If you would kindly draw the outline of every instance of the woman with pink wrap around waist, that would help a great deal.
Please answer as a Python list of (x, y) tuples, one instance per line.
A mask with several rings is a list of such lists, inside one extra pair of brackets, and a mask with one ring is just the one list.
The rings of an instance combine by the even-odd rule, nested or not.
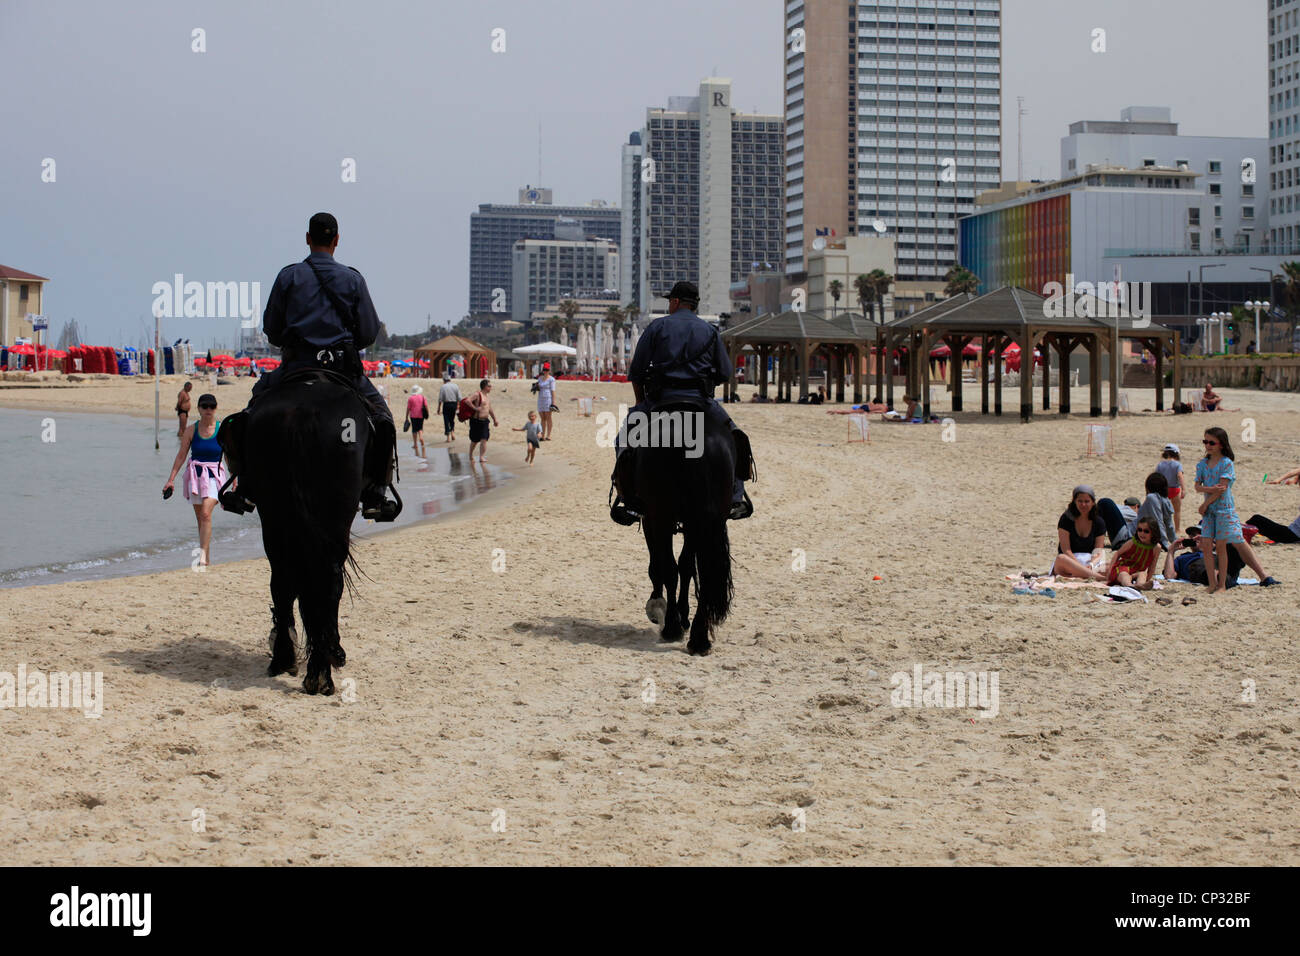
[[(199, 397), (198, 404), (200, 420), (187, 428), (163, 491), (165, 497), (169, 497), (176, 477), (184, 463), (185, 473), (182, 488), (186, 498), (193, 506), (198, 524), (201, 554), (200, 565), (208, 566), (213, 512), (217, 504), (218, 492), (228, 477), (222, 461), (222, 452), (217, 439), (219, 423), (216, 419), (216, 396), (206, 393)], [(187, 453), (191, 460), (185, 462)]]

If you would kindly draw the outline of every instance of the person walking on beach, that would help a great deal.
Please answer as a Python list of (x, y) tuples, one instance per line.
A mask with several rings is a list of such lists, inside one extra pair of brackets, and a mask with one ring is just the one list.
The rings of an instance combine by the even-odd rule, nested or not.
[(421, 386), (416, 385), (408, 398), (406, 414), (412, 434), (413, 452), (417, 457), (428, 457), (424, 446), (423, 429), (424, 423), (428, 416), (428, 404), (422, 392)]
[(191, 410), (190, 394), (192, 389), (192, 382), (187, 381), (178, 394), (176, 408), (179, 422), (177, 436), (182, 439), (188, 424), (188, 417)]
[(541, 417), (541, 431), (540, 440), (551, 440), (552, 416), (556, 407), (555, 400), (556, 379), (551, 375), (551, 367), (549, 363), (544, 363), (537, 383), (538, 387), (538, 406), (537, 410)]
[(1258, 575), (1261, 586), (1267, 587), (1280, 582), (1265, 573), (1250, 545), (1245, 541), (1232, 493), (1235, 476), (1234, 456), (1226, 431), (1218, 426), (1205, 430), (1203, 441), (1206, 456), (1197, 463), (1194, 489), (1206, 497), (1198, 512), (1202, 515), (1201, 530), (1201, 546), (1211, 593), (1226, 590), (1229, 543), (1237, 550), (1241, 557)]
[(214, 395), (206, 393), (198, 398), (200, 420), (187, 429), (163, 490), (164, 497), (170, 497), (176, 476), (185, 462), (186, 454), (190, 456), (183, 485), (183, 493), (193, 506), (198, 526), (201, 555), (199, 565), (206, 566), (210, 563), (210, 545), (212, 526), (212, 513), (218, 502), (218, 492), (228, 477), (222, 462), (222, 452), (216, 436), (220, 426), (216, 418), (217, 403)]
[(455, 440), (454, 432), (457, 410), (462, 397), (459, 387), (452, 379), (450, 371), (445, 371), (443, 375), (443, 384), (439, 392), (439, 408), (442, 414), (444, 422), (445, 442), (451, 442)]
[(499, 427), (499, 423), (491, 406), (489, 394), (492, 388), (489, 379), (481, 379), (479, 391), (469, 399), (474, 410), (470, 422), (469, 436), (470, 440), (469, 456), (472, 464), (475, 445), (481, 442), (479, 462), (486, 463), (486, 446), (490, 436), (489, 420)]
[(512, 431), (524, 431), (528, 448), (525, 460), (531, 467), (534, 463), (535, 454), (539, 446), (541, 427), (537, 421), (537, 414), (534, 410), (528, 413), (528, 421), (526, 425), (520, 428), (513, 428)]
[(1157, 464), (1157, 469), (1166, 479), (1168, 486), (1168, 496), (1173, 506), (1173, 520), (1175, 528), (1181, 528), (1181, 502), (1184, 496), (1183, 470), (1180, 459), (1180, 450), (1178, 444), (1168, 443), (1163, 448), (1161, 461)]

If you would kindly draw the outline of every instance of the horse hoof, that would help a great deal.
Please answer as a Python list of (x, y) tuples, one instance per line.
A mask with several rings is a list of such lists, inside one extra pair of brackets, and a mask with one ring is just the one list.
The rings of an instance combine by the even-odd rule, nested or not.
[(679, 629), (675, 633), (663, 632), (660, 637), (661, 641), (667, 643), (677, 642), (681, 640), (685, 633)]
[(327, 678), (321, 683), (319, 693), (323, 696), (332, 696), (335, 691), (335, 687), (331, 679)]
[(331, 664), (335, 667), (341, 667), (345, 666), (347, 658), (346, 653), (340, 644), (336, 644), (330, 654)]
[(657, 627), (662, 627), (666, 618), (667, 602), (664, 598), (652, 598), (647, 601), (646, 610), (647, 618)]
[(688, 644), (688, 650), (691, 655), (706, 656), (711, 652), (711, 644), (698, 645)]
[(315, 695), (318, 691), (319, 683), (318, 678), (308, 675), (303, 682), (303, 690), (308, 694)]

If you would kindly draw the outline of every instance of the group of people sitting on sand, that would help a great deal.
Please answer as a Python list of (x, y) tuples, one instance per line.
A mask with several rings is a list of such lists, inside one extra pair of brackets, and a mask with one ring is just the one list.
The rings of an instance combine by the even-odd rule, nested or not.
[[(1233, 501), (1232, 487), (1235, 482), (1234, 455), (1226, 431), (1214, 426), (1206, 430), (1203, 438), (1204, 456), (1196, 465), (1194, 490), (1203, 495), (1198, 526), (1188, 527), (1186, 537), (1177, 536), (1184, 486), (1179, 447), (1173, 443), (1165, 445), (1159, 465), (1145, 480), (1145, 499), (1127, 498), (1122, 508), (1108, 498), (1098, 498), (1089, 484), (1075, 487), (1070, 503), (1058, 522), (1058, 552), (1053, 567), (1053, 574), (1145, 590), (1152, 589), (1157, 575), (1208, 584), (1211, 594), (1236, 585), (1240, 569), (1249, 565), (1265, 588), (1280, 583), (1265, 572), (1245, 535)], [(1254, 514), (1248, 523), (1276, 542), (1300, 541), (1300, 516), (1288, 527)], [(1271, 483), (1300, 483), (1299, 468)], [(1104, 554), (1108, 546), (1112, 549), (1108, 560)]]

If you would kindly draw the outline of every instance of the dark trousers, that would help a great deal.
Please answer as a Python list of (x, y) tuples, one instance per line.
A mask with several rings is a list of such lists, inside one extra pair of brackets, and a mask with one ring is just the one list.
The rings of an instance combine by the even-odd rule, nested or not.
[[(372, 417), (379, 421), (385, 421), (392, 425), (394, 420), (391, 411), (371, 380), (363, 375), (357, 375), (351, 380), (366, 402)], [(251, 392), (250, 404), (269, 389), (274, 388), (288, 372), (306, 367), (316, 367), (310, 362), (286, 362), (259, 379), (254, 385)]]
[(1261, 515), (1256, 514), (1251, 516), (1246, 522), (1257, 527), (1262, 535), (1278, 543), (1288, 544), (1300, 542), (1300, 538), (1288, 526), (1277, 523)]
[(452, 402), (442, 402), (442, 415), (444, 423), (444, 435), (449, 435), (453, 433), (455, 428), (457, 412), (457, 404)]
[(1131, 536), (1131, 532), (1118, 506), (1110, 498), (1102, 498), (1096, 501), (1096, 513), (1106, 526), (1108, 539), (1114, 548), (1117, 540), (1121, 538), (1121, 530), (1123, 531), (1122, 538), (1126, 539)]

